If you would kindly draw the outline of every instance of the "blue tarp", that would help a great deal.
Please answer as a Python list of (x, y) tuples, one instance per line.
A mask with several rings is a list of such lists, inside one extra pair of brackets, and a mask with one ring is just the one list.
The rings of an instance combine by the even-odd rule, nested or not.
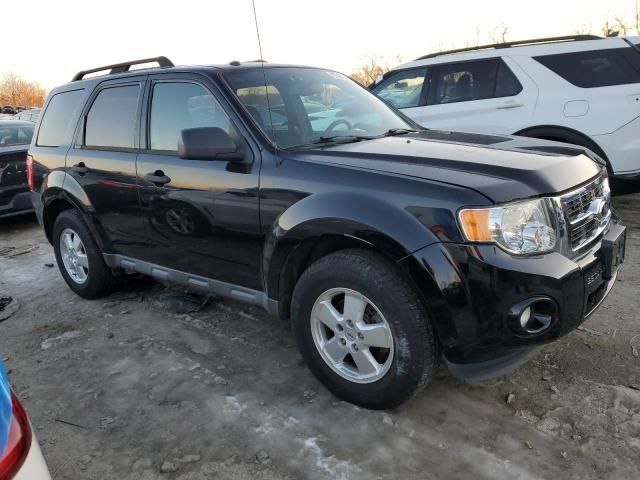
[(0, 459), (4, 454), (7, 446), (12, 416), (12, 404), (9, 383), (2, 363), (0, 360)]

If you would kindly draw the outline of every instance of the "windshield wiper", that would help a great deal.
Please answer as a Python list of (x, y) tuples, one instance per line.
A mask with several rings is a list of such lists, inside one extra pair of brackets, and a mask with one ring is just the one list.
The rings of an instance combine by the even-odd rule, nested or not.
[(340, 143), (349, 143), (368, 140), (374, 139), (379, 137), (372, 136), (354, 135), (333, 135), (331, 136), (322, 136), (317, 140), (311, 143), (316, 144), (331, 142)]
[(386, 137), (391, 136), (402, 135), (410, 133), (416, 133), (420, 131), (416, 129), (400, 128), (392, 128), (387, 131), (384, 135)]

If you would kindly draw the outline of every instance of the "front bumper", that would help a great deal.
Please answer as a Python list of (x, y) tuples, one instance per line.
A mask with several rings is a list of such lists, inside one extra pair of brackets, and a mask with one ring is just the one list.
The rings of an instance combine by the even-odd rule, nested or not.
[[(598, 238), (578, 258), (570, 259), (557, 252), (537, 256), (515, 257), (492, 245), (441, 243), (431, 245), (416, 252), (402, 261), (423, 292), (448, 365), (452, 373), (463, 378), (484, 379), (503, 374), (527, 360), (535, 349), (572, 331), (594, 312), (610, 291), (616, 280), (616, 275), (606, 281), (603, 274), (602, 238)], [(550, 326), (538, 334), (524, 334), (514, 329), (509, 313), (513, 306), (536, 297), (550, 298), (557, 306), (557, 314)], [(614, 218), (611, 225), (617, 225), (618, 220)]]

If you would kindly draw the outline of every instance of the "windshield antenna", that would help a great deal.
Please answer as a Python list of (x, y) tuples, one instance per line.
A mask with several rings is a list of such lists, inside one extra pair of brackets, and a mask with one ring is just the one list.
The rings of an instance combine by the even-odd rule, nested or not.
[[(263, 75), (265, 92), (265, 96), (267, 103), (267, 110), (269, 114), (269, 120), (270, 124), (269, 127), (272, 133), (273, 131), (273, 123), (267, 84), (266, 73), (264, 65), (265, 60), (264, 59), (262, 48), (256, 8), (255, 4), (255, 0), (252, 0), (253, 11), (257, 37), (259, 50), (260, 60)], [(276, 164), (280, 166), (280, 161), (277, 154), (277, 146), (276, 148)]]

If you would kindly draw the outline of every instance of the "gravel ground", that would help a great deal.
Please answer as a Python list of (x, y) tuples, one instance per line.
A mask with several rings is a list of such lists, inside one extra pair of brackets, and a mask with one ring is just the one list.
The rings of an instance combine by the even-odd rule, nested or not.
[(0, 324), (0, 348), (14, 386), (27, 409), (54, 479), (274, 479), (581, 478), (637, 478), (640, 470), (640, 275), (640, 193), (616, 198), (614, 203), (628, 225), (628, 256), (621, 279), (600, 310), (579, 329), (544, 349), (534, 360), (507, 377), (476, 386), (454, 380), (443, 369), (428, 388), (399, 411), (369, 412), (337, 400), (317, 383), (303, 364), (287, 325), (257, 309), (222, 300), (211, 300), (200, 311), (186, 314), (173, 313), (182, 292), (142, 278), (132, 278), (111, 297), (91, 302), (72, 295), (54, 265), (54, 254), (32, 216), (0, 221), (0, 296), (11, 295), (19, 301), (19, 310)]

